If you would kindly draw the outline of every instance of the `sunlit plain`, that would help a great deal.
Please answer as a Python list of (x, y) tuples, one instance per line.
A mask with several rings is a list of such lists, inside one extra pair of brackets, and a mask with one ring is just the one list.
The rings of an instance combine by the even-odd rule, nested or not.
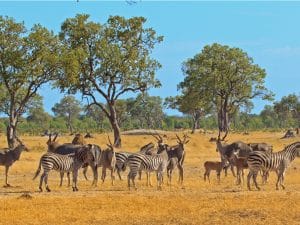
[[(156, 182), (154, 173), (152, 177), (153, 187), (147, 187), (144, 175), (141, 181), (137, 180), (138, 191), (128, 191), (127, 184), (128, 169), (122, 174), (124, 181), (119, 181), (117, 175), (115, 185), (111, 186), (109, 172), (104, 184), (98, 183), (98, 187), (91, 187), (91, 170), (89, 170), (90, 181), (85, 181), (80, 170), (79, 177), (79, 192), (73, 193), (71, 187), (67, 187), (67, 181), (65, 177), (63, 187), (59, 187), (59, 177), (57, 171), (49, 174), (49, 184), (52, 192), (38, 193), (39, 176), (34, 182), (32, 178), (37, 168), (40, 156), (46, 151), (46, 145), (47, 137), (22, 136), (22, 140), (30, 148), (30, 152), (23, 152), (20, 159), (10, 168), (9, 177), (10, 188), (4, 188), (4, 166), (0, 170), (0, 211), (1, 215), (0, 224), (135, 224), (290, 224), (300, 224), (300, 158), (296, 159), (288, 169), (285, 180), (286, 190), (275, 191), (275, 174), (272, 173), (268, 183), (262, 187), (262, 191), (248, 191), (245, 183), (239, 187), (235, 183), (235, 179), (230, 172), (226, 178), (221, 173), (221, 183), (218, 184), (215, 172), (211, 172), (211, 183), (202, 181), (204, 172), (203, 163), (207, 160), (220, 160), (214, 143), (209, 142), (210, 136), (215, 138), (216, 134), (203, 134), (197, 133), (190, 136), (191, 140), (185, 147), (186, 155), (183, 187), (177, 184), (178, 174), (175, 170), (172, 186), (168, 186), (165, 181), (162, 192), (156, 189)], [(284, 133), (260, 132), (254, 132), (249, 135), (231, 134), (228, 138), (228, 142), (239, 140), (246, 142), (266, 142), (272, 144), (275, 152), (281, 150), (285, 146), (300, 139), (300, 137), (285, 139), (280, 139)], [(122, 150), (134, 152), (138, 150), (141, 146), (155, 140), (150, 136), (136, 135), (123, 136)], [(100, 134), (91, 139), (86, 139), (90, 143), (99, 144), (103, 149), (107, 142), (107, 135)], [(176, 144), (175, 133), (167, 132), (168, 139), (166, 142), (170, 144)], [(71, 142), (72, 136), (59, 137), (59, 143)], [(2, 133), (0, 147), (6, 147), (5, 137)], [(258, 182), (261, 186), (261, 178)]]

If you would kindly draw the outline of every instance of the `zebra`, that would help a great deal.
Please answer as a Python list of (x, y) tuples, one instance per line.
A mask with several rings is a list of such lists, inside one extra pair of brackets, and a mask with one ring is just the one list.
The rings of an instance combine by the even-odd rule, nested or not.
[[(117, 172), (119, 179), (122, 180), (122, 178), (120, 172), (126, 170), (126, 162), (129, 156), (130, 155), (134, 153), (128, 152), (117, 152), (115, 153), (116, 159), (116, 166), (115, 168)], [(152, 142), (149, 143), (141, 147), (139, 152), (137, 153), (140, 153), (148, 155), (152, 155), (156, 154), (157, 150)], [(140, 177), (141, 180), (141, 173), (139, 173)]]
[(131, 154), (132, 154), (134, 153), (124, 152), (117, 152), (115, 153), (116, 159), (116, 166), (115, 168), (117, 172), (119, 179), (122, 180), (121, 174), (120, 173), (121, 171), (125, 171), (126, 169), (126, 162), (128, 158)]
[[(136, 153), (129, 156), (127, 161), (130, 169), (128, 176), (128, 187), (130, 191), (131, 185), (130, 179), (135, 189), (137, 189), (135, 182), (135, 178), (138, 172), (138, 171), (143, 170), (147, 172), (149, 172), (156, 171), (157, 175), (157, 184), (158, 190), (161, 190), (161, 186), (163, 182), (163, 173), (166, 169), (169, 161), (169, 158), (166, 150), (168, 146), (166, 144), (160, 146), (159, 150), (157, 155), (147, 155), (140, 153)], [(149, 173), (145, 173), (147, 174), (147, 182), (150, 180)]]
[(78, 169), (85, 163), (89, 163), (94, 171), (97, 167), (98, 157), (93, 145), (88, 145), (76, 150), (75, 153), (64, 155), (62, 155), (50, 152), (45, 153), (41, 158), (39, 164), (38, 168), (33, 179), (34, 180), (39, 174), (41, 170), (41, 167), (43, 167), (43, 173), (40, 178), (39, 190), (42, 192), (43, 191), (42, 186), (44, 180), (46, 189), (49, 193), (51, 191), (48, 185), (48, 175), (51, 170), (54, 170), (62, 172), (73, 172), (73, 180), (72, 187), (73, 191), (78, 191), (77, 184)]
[(257, 189), (260, 190), (257, 184), (256, 179), (258, 173), (261, 168), (264, 172), (264, 173), (272, 170), (276, 171), (277, 175), (276, 190), (279, 189), (278, 185), (281, 185), (282, 189), (285, 189), (284, 183), (284, 177), (286, 170), (289, 165), (296, 157), (300, 157), (300, 142), (295, 142), (285, 147), (282, 151), (274, 153), (266, 153), (259, 151), (255, 151), (249, 154), (247, 161), (249, 168), (249, 173), (247, 177), (247, 182), (248, 190), (251, 190), (250, 185), (250, 180), (252, 176), (253, 181)]

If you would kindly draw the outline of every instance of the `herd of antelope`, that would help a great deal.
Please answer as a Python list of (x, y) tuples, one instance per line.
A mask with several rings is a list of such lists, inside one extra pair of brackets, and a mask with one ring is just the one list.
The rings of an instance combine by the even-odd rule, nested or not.
[[(87, 181), (87, 170), (91, 167), (93, 174), (93, 180), (92, 185), (97, 186), (98, 178), (98, 167), (102, 167), (101, 181), (105, 181), (107, 169), (110, 170), (112, 185), (114, 184), (115, 176), (116, 171), (120, 180), (122, 180), (121, 173), (128, 168), (129, 172), (127, 176), (128, 188), (132, 188), (137, 189), (135, 179), (138, 174), (141, 180), (142, 171), (146, 172), (147, 180), (147, 186), (152, 186), (150, 176), (152, 171), (156, 173), (157, 183), (157, 188), (161, 189), (164, 182), (163, 177), (164, 172), (167, 171), (167, 184), (171, 186), (172, 180), (172, 173), (177, 167), (179, 174), (179, 183), (182, 184), (184, 176), (185, 146), (189, 141), (189, 137), (185, 134), (182, 139), (176, 134), (177, 145), (172, 146), (165, 143), (164, 138), (158, 133), (152, 135), (157, 142), (156, 146), (153, 142), (141, 147), (137, 152), (116, 151), (108, 136), (108, 141), (107, 148), (103, 149), (100, 146), (92, 144), (86, 144), (83, 136), (79, 134), (76, 135), (71, 143), (60, 144), (57, 140), (58, 135), (57, 132), (54, 136), (50, 134), (47, 143), (48, 151), (41, 156), (38, 167), (33, 179), (37, 178), (43, 169), (43, 173), (40, 177), (39, 190), (43, 192), (43, 183), (47, 192), (51, 191), (48, 182), (49, 171), (54, 170), (60, 172), (60, 186), (62, 186), (65, 172), (68, 178), (68, 186), (71, 186), (70, 173), (72, 173), (72, 187), (73, 191), (78, 191), (77, 182), (78, 170), (83, 167), (83, 175)], [(218, 182), (220, 182), (220, 174), (224, 170), (226, 177), (228, 168), (230, 168), (234, 177), (236, 177), (236, 184), (241, 185), (244, 180), (244, 170), (249, 169), (247, 180), (247, 186), (249, 190), (251, 189), (250, 182), (252, 178), (256, 188), (260, 190), (256, 179), (259, 172), (261, 173), (263, 183), (267, 182), (270, 171), (275, 171), (277, 175), (276, 189), (279, 189), (279, 184), (284, 190), (284, 175), (289, 165), (296, 157), (300, 157), (300, 142), (296, 142), (287, 146), (284, 150), (274, 153), (271, 145), (264, 143), (246, 143), (239, 141), (228, 144), (224, 144), (220, 140), (216, 140), (216, 150), (220, 156), (220, 161), (206, 161), (204, 164), (204, 181), (210, 181), (210, 173), (213, 169), (217, 174)], [(10, 166), (19, 159), (22, 151), (27, 149), (21, 141), (17, 139), (20, 143), (14, 150), (4, 150), (0, 151), (0, 165), (5, 166), (5, 186), (10, 186), (8, 182), (8, 171)]]

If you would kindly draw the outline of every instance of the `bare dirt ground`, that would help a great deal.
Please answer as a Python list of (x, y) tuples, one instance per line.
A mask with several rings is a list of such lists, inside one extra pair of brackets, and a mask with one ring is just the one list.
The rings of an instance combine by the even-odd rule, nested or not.
[[(91, 181), (84, 181), (81, 171), (79, 177), (79, 192), (73, 193), (65, 178), (63, 187), (59, 187), (59, 177), (57, 172), (50, 173), (49, 182), (52, 193), (38, 193), (39, 176), (34, 182), (32, 178), (37, 168), (40, 156), (46, 151), (46, 145), (47, 137), (33, 137), (27, 136), (21, 137), (29, 147), (31, 151), (22, 153), (21, 159), (12, 166), (9, 172), (9, 181), (12, 187), (8, 188), (1, 187), (4, 182), (4, 167), (0, 167), (0, 212), (1, 216), (0, 224), (87, 224), (275, 224), (300, 224), (300, 158), (296, 159), (286, 173), (286, 190), (275, 191), (275, 174), (271, 174), (268, 184), (263, 186), (261, 191), (247, 191), (245, 184), (241, 186), (236, 186), (234, 177), (230, 174), (226, 177), (222, 173), (220, 185), (217, 181), (214, 171), (211, 175), (211, 183), (204, 183), (203, 178), (203, 163), (207, 160), (219, 160), (215, 144), (208, 141), (213, 134), (197, 134), (191, 135), (191, 140), (186, 147), (186, 155), (184, 181), (184, 186), (177, 185), (178, 173), (175, 171), (172, 187), (165, 184), (162, 191), (158, 191), (155, 186), (155, 175), (151, 175), (154, 187), (146, 187), (145, 175), (141, 181), (137, 181), (138, 191), (128, 191), (126, 178), (128, 171), (123, 172), (123, 181), (116, 179), (115, 186), (111, 186), (109, 174), (104, 184), (99, 183), (98, 187), (91, 187)], [(300, 138), (280, 139), (282, 133), (254, 132), (249, 135), (231, 134), (228, 139), (228, 143), (239, 139), (246, 142), (266, 142), (273, 145), (275, 151), (282, 150), (284, 146), (300, 140)], [(123, 136), (123, 150), (136, 152), (141, 146), (155, 140), (152, 136), (136, 135)], [(88, 142), (98, 144), (104, 148), (107, 141), (106, 135), (95, 135), (94, 139), (88, 139)], [(175, 133), (168, 133), (168, 143), (175, 144)], [(61, 143), (72, 141), (71, 135), (58, 138)], [(1, 134), (0, 139), (0, 147), (6, 147), (5, 137)], [(91, 173), (88, 174), (91, 180)]]

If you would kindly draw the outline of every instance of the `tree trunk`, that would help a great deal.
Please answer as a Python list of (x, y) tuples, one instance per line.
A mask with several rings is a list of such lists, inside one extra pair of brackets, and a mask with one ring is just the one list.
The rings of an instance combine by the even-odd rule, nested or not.
[(193, 123), (192, 132), (190, 133), (194, 134), (196, 129), (199, 129), (199, 123), (201, 115), (201, 112), (200, 112), (196, 111), (198, 112), (193, 113), (192, 117), (193, 119)]
[[(229, 100), (225, 99), (221, 102), (220, 108), (218, 114), (218, 122), (219, 132), (218, 139), (221, 140), (225, 140), (226, 136), (228, 135), (229, 129), (229, 117), (227, 107), (228, 109), (228, 101)], [(223, 132), (225, 133), (223, 137), (221, 138), (220, 139), (222, 131)]]
[(72, 124), (71, 117), (72, 116), (68, 115), (67, 122), (67, 126), (69, 130), (70, 134), (74, 135), (73, 134), (73, 129)]
[(118, 123), (117, 116), (115, 108), (114, 103), (110, 103), (109, 105), (110, 115), (109, 119), (114, 133), (114, 146), (118, 148), (122, 147), (121, 146), (121, 135), (120, 128)]
[(16, 132), (17, 122), (17, 118), (12, 118), (12, 116), (10, 116), (9, 123), (7, 127), (7, 139), (8, 147), (11, 148), (15, 148), (16, 146)]

